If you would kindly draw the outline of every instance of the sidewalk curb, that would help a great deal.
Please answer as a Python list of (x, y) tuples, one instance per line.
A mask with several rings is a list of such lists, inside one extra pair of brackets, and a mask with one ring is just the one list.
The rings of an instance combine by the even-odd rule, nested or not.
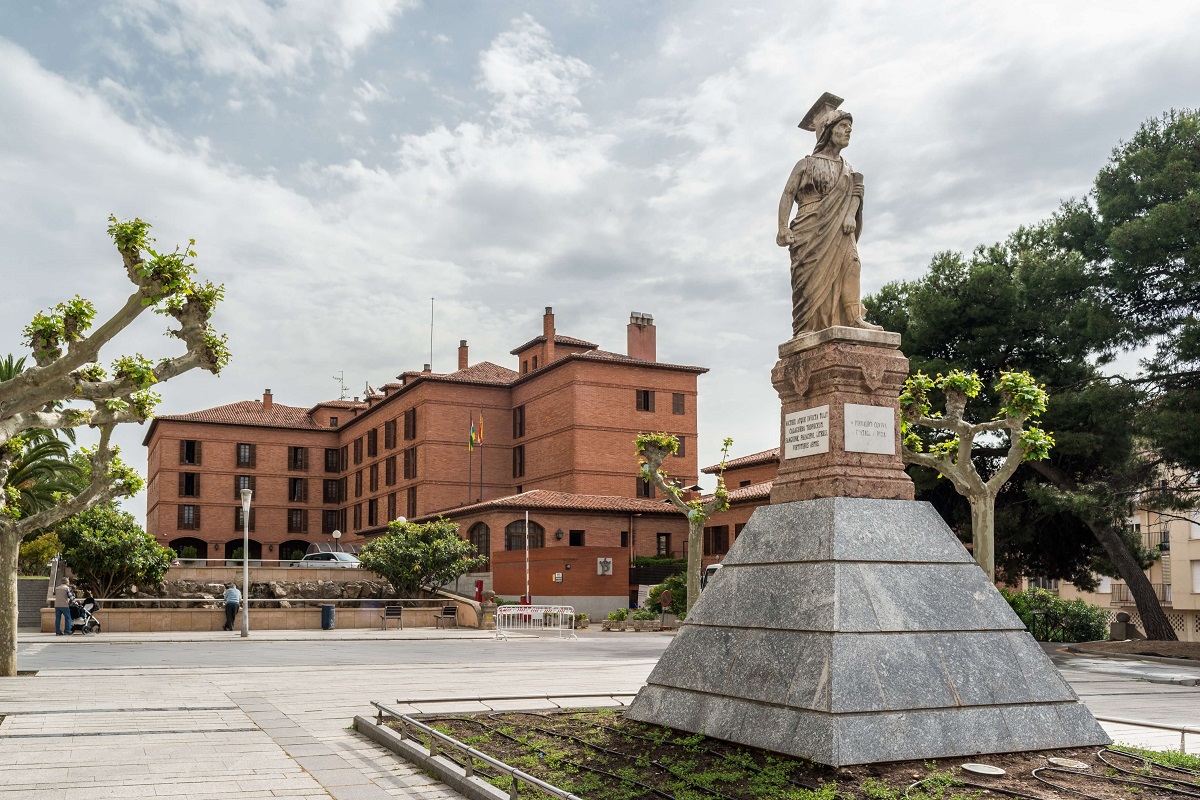
[[(1165, 657), (1133, 654), (1113, 653), (1108, 651), (1085, 648), (1075, 645), (1067, 645), (1061, 649), (1074, 654), (1108, 658), (1119, 660), (1147, 661), (1176, 666), (1189, 667), (1200, 670), (1200, 661), (1189, 659), (1178, 659)], [(1191, 685), (1196, 685), (1194, 681)]]

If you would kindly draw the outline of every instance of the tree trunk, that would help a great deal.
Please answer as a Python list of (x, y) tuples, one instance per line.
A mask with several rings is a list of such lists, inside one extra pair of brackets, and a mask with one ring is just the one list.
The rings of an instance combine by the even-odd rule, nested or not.
[(975, 560), (988, 577), (989, 582), (995, 582), (994, 548), (994, 513), (995, 498), (989, 493), (985, 492), (978, 494), (974, 493), (967, 495), (971, 510), (972, 528), (972, 553)]
[(704, 520), (689, 520), (688, 556), (687, 561), (687, 595), (686, 610), (689, 612), (696, 601), (700, 592), (700, 578), (703, 553), (703, 534)]
[(1177, 637), (1164, 612), (1152, 585), (1122, 540), (1119, 534), (1112, 526), (1088, 523), (1089, 527), (1108, 555), (1110, 559), (1117, 568), (1119, 575), (1125, 582), (1134, 600), (1147, 637), (1153, 640), (1176, 641)]
[(12, 532), (0, 532), (0, 677), (15, 677), (17, 673), (18, 588), (18, 559), (21, 538)]

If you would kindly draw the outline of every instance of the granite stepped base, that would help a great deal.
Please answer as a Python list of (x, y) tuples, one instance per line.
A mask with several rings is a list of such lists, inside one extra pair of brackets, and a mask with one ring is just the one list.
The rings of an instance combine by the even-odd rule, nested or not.
[(911, 501), (828, 498), (762, 507), (756, 511), (628, 711), (630, 718), (797, 756), (833, 766), (1104, 744), (1109, 739), (931, 505)]

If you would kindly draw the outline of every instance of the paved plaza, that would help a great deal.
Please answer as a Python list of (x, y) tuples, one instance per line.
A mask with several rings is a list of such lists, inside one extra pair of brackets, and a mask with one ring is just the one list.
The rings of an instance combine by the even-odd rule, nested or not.
[[(438, 800), (458, 795), (348, 729), (354, 714), (371, 714), (370, 700), (390, 702), (417, 697), (632, 691), (641, 686), (672, 635), (582, 631), (578, 641), (529, 637), (501, 643), (478, 631), (340, 631), (254, 632), (248, 640), (229, 634), (131, 634), (57, 639), (51, 634), (22, 634), (19, 667), (38, 674), (0, 681), (0, 800), (59, 800), (154, 797), (221, 798), (334, 798), (352, 800), (397, 797)], [(1181, 725), (1200, 725), (1200, 688), (1189, 684), (1200, 679), (1200, 667), (1054, 654), (1055, 663), (1095, 714)], [(1162, 747), (1178, 746), (1178, 734), (1105, 725), (1118, 740)], [(1199, 734), (1190, 738), (1189, 749), (1200, 753)]]

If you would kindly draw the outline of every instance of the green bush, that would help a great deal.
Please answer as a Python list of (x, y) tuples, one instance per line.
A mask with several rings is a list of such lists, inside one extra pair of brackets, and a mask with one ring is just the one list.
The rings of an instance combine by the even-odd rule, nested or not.
[(659, 614), (656, 613), (648, 609), (639, 609), (634, 612), (633, 617), (634, 621), (650, 621), (659, 619)]
[(152, 536), (144, 531), (132, 515), (106, 503), (70, 517), (57, 525), (56, 531), (63, 546), (62, 558), (69, 565), (77, 580), (77, 593), (104, 598), (123, 596), (131, 587), (159, 586), (176, 553), (158, 544)]
[(669, 566), (682, 568), (686, 568), (687, 562), (686, 558), (656, 557), (636, 556), (632, 564), (636, 567)]
[(193, 560), (198, 558), (198, 549), (194, 546), (190, 545), (186, 545), (181, 547), (178, 554), (180, 559), (185, 560)]
[(473, 546), (458, 535), (459, 525), (443, 517), (422, 524), (396, 521), (389, 523), (387, 533), (368, 542), (360, 552), (361, 566), (374, 572), (389, 581), (400, 597), (415, 597), (424, 585), (438, 587), (453, 581), (462, 575), (483, 568), (488, 559), (476, 555)]
[(48, 572), (48, 563), (61, 552), (62, 547), (57, 535), (52, 531), (20, 545), (19, 554), (18, 574), (29, 576), (45, 576)]
[(608, 620), (611, 621), (622, 622), (627, 620), (628, 616), (628, 610), (624, 608), (621, 608), (608, 614)]
[(302, 560), (305, 554), (304, 550), (298, 548), (291, 551), (287, 558), (291, 560), (296, 561)]
[(669, 577), (660, 584), (650, 589), (646, 607), (653, 612), (658, 612), (661, 606), (660, 602), (661, 594), (664, 589), (671, 591), (671, 602), (668, 611), (678, 616), (682, 619), (687, 607), (687, 595), (686, 574), (680, 573)]
[(1053, 593), (1034, 587), (1021, 592), (1002, 589), (1001, 593), (1024, 624), (1038, 640), (1064, 643), (1104, 640), (1108, 634), (1108, 613), (1105, 609), (1091, 605), (1080, 599), (1065, 601)]

